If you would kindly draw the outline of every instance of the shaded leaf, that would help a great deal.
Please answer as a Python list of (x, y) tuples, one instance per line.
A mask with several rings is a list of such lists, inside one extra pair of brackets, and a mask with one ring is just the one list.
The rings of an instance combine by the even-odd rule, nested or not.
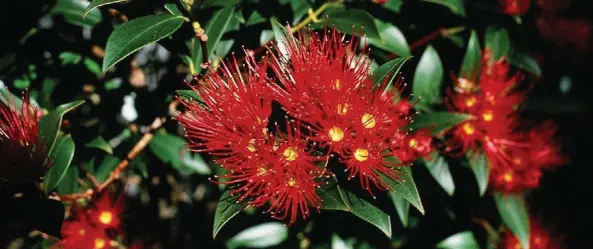
[(99, 182), (103, 182), (109, 177), (111, 172), (118, 167), (119, 164), (121, 160), (117, 157), (109, 155), (107, 155), (102, 161), (97, 170), (94, 176)]
[(99, 136), (98, 136), (83, 146), (86, 148), (93, 148), (101, 150), (111, 155), (112, 153), (113, 155), (113, 151), (112, 149), (108, 143), (103, 137)]
[(454, 13), (461, 16), (465, 17), (466, 14), (464, 4), (464, 0), (424, 0), (422, 1), (430, 2), (442, 5), (447, 7)]
[(429, 45), (426, 49), (421, 58), (415, 71), (412, 89), (414, 95), (419, 98), (420, 104), (428, 106), (434, 104), (442, 102), (440, 94), (441, 92), (441, 86), (444, 75), (443, 65), (435, 49)]
[(215, 238), (225, 224), (227, 223), (235, 216), (247, 207), (247, 202), (237, 203), (235, 198), (230, 195), (230, 190), (226, 190), (222, 195), (217, 205), (215, 213), (213, 228), (213, 238)]
[(132, 53), (149, 44), (150, 44), (170, 35), (178, 29), (179, 29), (185, 20), (185, 17), (168, 14), (157, 14), (134, 19), (117, 26), (108, 39), (105, 51), (105, 55), (102, 68), (104, 72)]
[(226, 246), (230, 249), (233, 249), (241, 247), (254, 248), (261, 248), (274, 246), (280, 244), (288, 238), (288, 228), (284, 224), (277, 222), (268, 222), (251, 227), (240, 232), (226, 242)]
[(272, 26), (272, 30), (274, 35), (274, 38), (277, 44), (279, 52), (281, 53), (284, 58), (288, 58), (289, 54), (287, 50), (287, 40), (290, 34), (290, 32), (281, 24), (275, 19), (271, 19), (270, 21)]
[(164, 5), (164, 8), (172, 14), (175, 15), (180, 16), (184, 16), (178, 8), (176, 4), (172, 3), (169, 3)]
[(491, 62), (495, 61), (502, 57), (508, 57), (511, 49), (510, 44), (510, 40), (508, 32), (505, 28), (499, 27), (490, 26), (486, 28), (485, 41), (485, 47), (490, 49), (492, 55)]
[(353, 249), (353, 247), (345, 242), (340, 236), (334, 233), (332, 236), (331, 247), (331, 249)]
[(290, 1), (290, 5), (293, 15), (293, 23), (297, 23), (302, 17), (306, 15), (308, 10), (312, 7), (309, 1)]
[(239, 0), (207, 0), (203, 1), (201, 6), (202, 8), (217, 7), (227, 7), (237, 5), (235, 4), (239, 3)]
[(247, 26), (255, 25), (261, 23), (265, 22), (267, 20), (257, 11), (253, 11), (247, 20), (245, 24)]
[(79, 171), (78, 167), (69, 167), (64, 176), (60, 182), (56, 187), (56, 192), (61, 195), (68, 194), (73, 194), (78, 192), (78, 184), (77, 180), (79, 176)]
[(74, 142), (69, 134), (65, 136), (59, 136), (56, 140), (52, 152), (47, 156), (53, 160), (53, 164), (50, 168), (46, 173), (43, 182), (44, 192), (48, 193), (54, 189), (60, 182), (64, 177), (72, 161), (74, 155), (75, 147)]
[(470, 80), (475, 82), (479, 79), (481, 68), (481, 50), (478, 37), (475, 31), (476, 30), (472, 30), (470, 38), (468, 42), (467, 49), (462, 63), (460, 72), (459, 77)]
[(89, 71), (94, 73), (95, 75), (100, 76), (102, 72), (101, 71), (101, 67), (98, 63), (93, 60), (89, 58), (85, 58), (83, 61), (83, 63)]
[(525, 71), (533, 74), (537, 76), (542, 76), (542, 71), (534, 57), (529, 54), (525, 52), (516, 51), (514, 50), (511, 54), (509, 61), (511, 64)]
[(445, 158), (437, 153), (432, 153), (430, 157), (433, 160), (425, 159), (424, 161), (425, 165), (430, 173), (433, 177), (446, 192), (451, 196), (454, 194), (455, 188), (454, 182), (448, 164), (445, 160)]
[(373, 71), (374, 83), (374, 88), (382, 84), (386, 84), (391, 85), (405, 62), (409, 60), (412, 57), (399, 57), (383, 64)]
[(94, 9), (99, 7), (115, 3), (124, 2), (128, 1), (126, 0), (93, 0), (87, 7), (84, 11), (82, 18), (85, 19), (87, 15), (90, 12)]
[[(208, 59), (216, 49), (223, 35), (228, 29), (232, 19), (234, 15), (235, 7), (231, 5), (230, 6), (215, 12), (206, 25), (204, 29), (205, 33), (208, 37), (207, 44), (209, 54)], [(202, 70), (201, 65), (203, 58), (202, 53), (203, 53), (200, 42), (197, 38), (193, 38), (193, 44), (192, 55), (194, 63), (195, 71), (199, 73)]]
[(530, 231), (529, 216), (525, 202), (522, 196), (518, 194), (506, 194), (498, 192), (494, 194), (494, 199), (503, 222), (513, 234), (519, 239), (520, 243), (524, 249), (529, 249), (530, 235)]
[(155, 134), (149, 144), (149, 148), (154, 154), (158, 158), (165, 163), (169, 163), (175, 168), (180, 168), (182, 163), (181, 159), (182, 151), (186, 150), (185, 144), (185, 140), (177, 136), (172, 135), (168, 134)]
[(478, 184), (479, 190), (480, 195), (483, 196), (487, 189), (489, 178), (489, 168), (487, 160), (485, 154), (481, 152), (468, 152), (467, 158), (471, 169), (474, 174)]
[(397, 27), (390, 23), (375, 19), (376, 24), (380, 35), (380, 39), (368, 39), (369, 43), (379, 48), (395, 54), (399, 56), (410, 56), (411, 52), (408, 44), (402, 32)]
[(438, 243), (436, 248), (449, 249), (480, 249), (475, 237), (471, 231), (465, 231), (453, 235)]
[(61, 65), (77, 64), (82, 60), (82, 56), (79, 54), (71, 52), (65, 51), (66, 52), (62, 52), (59, 54), (59, 58), (61, 61)]
[[(65, 20), (70, 23), (75, 25), (84, 26), (93, 26), (102, 21), (102, 16), (100, 11), (96, 9), (93, 9), (86, 12), (87, 6), (90, 6), (89, 2), (85, 0), (57, 0), (56, 4), (50, 11), (51, 14), (59, 14), (63, 15)], [(83, 15), (86, 17), (83, 20)]]
[(399, 13), (403, 4), (403, 0), (387, 0), (383, 5), (384, 8), (388, 9), (397, 13)]
[(389, 197), (390, 197), (395, 207), (396, 211), (403, 226), (403, 227), (407, 227), (408, 225), (409, 216), (410, 202), (409, 202), (400, 195), (390, 191), (389, 193)]
[(469, 119), (473, 118), (473, 116), (469, 114), (462, 113), (446, 112), (433, 112), (429, 113), (425, 113), (414, 117), (413, 122), (409, 124), (406, 128), (416, 130), (425, 128), (429, 129), (432, 135), (438, 136), (442, 134), (451, 128), (460, 123)]
[[(412, 177), (412, 171), (410, 167), (400, 167), (401, 174), (400, 179), (395, 180), (383, 174), (379, 174), (381, 179), (389, 188), (389, 190), (399, 195), (409, 202), (423, 214), (425, 213), (419, 194), (414, 181)], [(394, 162), (398, 162), (400, 161), (396, 158), (392, 156), (385, 159), (386, 160)]]
[(201, 99), (197, 93), (195, 91), (191, 90), (176, 90), (175, 92), (181, 97), (188, 100), (201, 101)]
[(349, 34), (353, 33), (358, 34), (362, 31), (369, 39), (381, 40), (381, 37), (379, 33), (379, 30), (372, 15), (365, 11), (360, 9), (349, 9), (345, 10), (337, 11), (329, 14), (328, 23), (330, 27), (333, 25), (339, 30), (344, 33)]
[(85, 102), (81, 100), (76, 101), (60, 105), (55, 109), (49, 112), (47, 115), (43, 116), (39, 122), (39, 136), (50, 148), (49, 153), (51, 156), (54, 150), (54, 145), (56, 142), (61, 125), (63, 116), (68, 112), (79, 106)]

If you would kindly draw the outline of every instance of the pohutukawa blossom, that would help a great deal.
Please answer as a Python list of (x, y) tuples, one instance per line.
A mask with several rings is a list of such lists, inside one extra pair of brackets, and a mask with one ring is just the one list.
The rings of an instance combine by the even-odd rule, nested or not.
[[(531, 218), (530, 221), (530, 236), (529, 249), (562, 249), (562, 239), (559, 237), (554, 235), (549, 231), (542, 225), (541, 221)], [(520, 242), (511, 232), (507, 230), (504, 235), (501, 239), (498, 248), (501, 249), (521, 249), (523, 248)]]
[(500, 4), (502, 9), (505, 14), (512, 15), (522, 15), (526, 13), (529, 9), (531, 2), (531, 0), (500, 0)]
[(425, 158), (429, 156), (433, 150), (432, 137), (428, 131), (424, 130), (420, 130), (410, 136), (404, 136), (404, 141), (400, 147), (393, 150), (393, 154), (401, 161), (406, 163), (410, 163), (419, 158)]
[(117, 230), (121, 228), (121, 216), (123, 209), (123, 196), (114, 197), (107, 193), (99, 197), (94, 204), (93, 208), (89, 209), (89, 216), (94, 223), (95, 224), (100, 227), (107, 228), (115, 229)]
[(22, 98), (22, 105), (19, 111), (15, 106), (13, 99), (4, 99), (0, 100), (0, 158), (4, 159), (0, 168), (0, 179), (4, 179), (9, 181), (28, 182), (39, 182), (47, 170), (51, 165), (50, 160), (46, 160), (49, 149), (47, 145), (39, 136), (38, 131), (39, 111), (36, 106), (31, 105), (26, 91)]
[(85, 220), (69, 220), (64, 222), (62, 229), (62, 234), (64, 238), (58, 245), (58, 248), (67, 249), (104, 249), (113, 248), (110, 243), (111, 239), (106, 235), (104, 231), (93, 226)]

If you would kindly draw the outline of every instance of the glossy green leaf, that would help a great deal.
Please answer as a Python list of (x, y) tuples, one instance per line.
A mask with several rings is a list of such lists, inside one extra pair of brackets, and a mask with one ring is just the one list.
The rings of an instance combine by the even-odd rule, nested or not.
[(268, 222), (251, 227), (240, 232), (230, 239), (226, 243), (227, 248), (233, 249), (241, 247), (252, 248), (260, 248), (276, 246), (284, 241), (288, 238), (288, 228), (283, 224), (279, 222)]
[(312, 8), (311, 4), (309, 2), (311, 1), (290, 1), (290, 5), (293, 15), (293, 24), (297, 23), (302, 18), (307, 14), (308, 10)]
[(48, 158), (53, 161), (52, 167), (46, 172), (43, 182), (44, 192), (48, 193), (54, 189), (58, 185), (65, 175), (72, 161), (74, 155), (75, 147), (74, 142), (69, 134), (65, 136), (60, 136), (56, 139), (55, 144), (52, 151), (49, 153)]
[(430, 2), (438, 4), (445, 6), (451, 10), (454, 13), (461, 16), (465, 17), (466, 13), (465, 11), (464, 0), (424, 0), (422, 1)]
[(155, 134), (149, 144), (149, 148), (154, 154), (158, 158), (165, 163), (169, 163), (175, 168), (180, 168), (182, 163), (181, 158), (183, 151), (187, 150), (185, 144), (185, 140), (177, 136), (172, 135), (168, 134)]
[(58, 135), (61, 125), (63, 116), (68, 112), (81, 105), (86, 101), (83, 100), (76, 101), (65, 104), (59, 106), (55, 109), (49, 112), (47, 115), (43, 116), (39, 122), (39, 137), (49, 146), (51, 155), (55, 149), (54, 148)]
[(271, 23), (272, 29), (277, 46), (279, 51), (284, 58), (288, 58), (289, 54), (287, 50), (287, 45), (288, 41), (287, 40), (290, 35), (290, 32), (281, 24), (275, 19), (271, 19), (270, 21)]
[(61, 194), (59, 195), (79, 193), (78, 192), (79, 185), (77, 181), (79, 177), (79, 172), (78, 167), (69, 167), (64, 176), (60, 182), (56, 187), (56, 193)]
[(118, 166), (121, 161), (118, 157), (107, 155), (102, 161), (94, 175), (96, 179), (100, 182), (104, 181), (109, 177), (111, 172), (118, 167)]
[(328, 23), (331, 28), (332, 24), (334, 26), (343, 33), (350, 34), (354, 33), (357, 34), (361, 33), (366, 35), (370, 39), (381, 40), (381, 37), (379, 33), (379, 30), (372, 15), (365, 11), (360, 9), (348, 9), (346, 10), (336, 11), (329, 14)]
[(412, 57), (399, 57), (383, 64), (373, 71), (374, 83), (374, 88), (382, 84), (386, 84), (391, 85), (405, 62), (409, 60)]
[(201, 101), (201, 99), (197, 93), (193, 90), (176, 90), (175, 92), (181, 97), (188, 100)]
[(471, 169), (474, 174), (478, 184), (479, 190), (480, 195), (483, 196), (487, 189), (489, 178), (489, 168), (487, 160), (485, 154), (481, 152), (468, 152), (467, 155), (468, 161)]
[(433, 177), (446, 192), (451, 196), (454, 194), (455, 188), (453, 178), (450, 171), (449, 166), (444, 157), (436, 153), (432, 153), (430, 157), (433, 160), (425, 159), (424, 161), (425, 165), (430, 173)]
[(184, 16), (178, 8), (176, 4), (172, 3), (169, 3), (164, 5), (164, 8), (172, 14), (175, 15), (180, 16)]
[(208, 165), (201, 156), (197, 153), (192, 153), (186, 150), (182, 150), (181, 161), (181, 167), (177, 168), (180, 174), (185, 175), (189, 175), (195, 173), (201, 175), (208, 175), (212, 174), (212, 171)]
[(217, 205), (215, 213), (213, 231), (213, 238), (215, 238), (225, 224), (227, 223), (235, 216), (247, 207), (247, 202), (237, 203), (236, 198), (230, 195), (230, 190), (226, 190), (222, 195)]
[(525, 201), (520, 194), (514, 194), (494, 193), (494, 199), (503, 222), (508, 228), (519, 240), (523, 249), (529, 249), (530, 235), (530, 229), (529, 216)]
[(65, 51), (66, 52), (62, 52), (59, 54), (59, 58), (61, 61), (61, 65), (76, 64), (77, 64), (82, 60), (82, 56), (79, 54), (71, 52)]
[[(390, 191), (392, 191), (405, 199), (423, 214), (425, 213), (419, 194), (414, 181), (412, 177), (412, 171), (410, 167), (401, 167), (400, 172), (401, 172), (400, 179), (395, 180), (383, 174), (379, 174), (382, 181), (386, 184)], [(385, 159), (386, 160), (396, 162), (400, 161), (396, 158), (392, 156)]]
[(441, 86), (444, 76), (444, 71), (442, 63), (435, 49), (429, 45), (423, 54), (419, 62), (415, 72), (412, 87), (412, 92), (419, 99), (419, 103), (422, 105), (428, 106), (442, 102), (441, 91)]
[(22, 105), (22, 101), (21, 98), (11, 93), (6, 87), (6, 86), (0, 84), (0, 101), (5, 104), (8, 105), (12, 104), (10, 103), (14, 103), (14, 105), (15, 109), (20, 110)]
[(499, 27), (490, 26), (486, 28), (485, 41), (485, 47), (489, 49), (492, 53), (491, 63), (495, 61), (502, 57), (508, 58), (511, 49), (510, 44), (510, 40), (509, 35), (506, 29)]
[(409, 215), (410, 203), (400, 195), (390, 191), (389, 193), (389, 197), (390, 197), (393, 203), (400, 220), (404, 228), (408, 226)]
[(133, 19), (116, 27), (109, 37), (107, 43), (105, 51), (105, 55), (102, 68), (104, 73), (117, 63), (134, 52), (149, 44), (156, 42), (170, 35), (181, 27), (186, 18), (170, 14), (157, 14)]
[(29, 87), (31, 83), (27, 78), (16, 78), (13, 83), (14, 87), (18, 89), (23, 90)]
[(257, 11), (253, 11), (247, 20), (245, 24), (247, 26), (255, 25), (261, 23), (265, 22), (267, 20)]
[[(228, 31), (229, 25), (234, 15), (235, 8), (234, 6), (230, 6), (223, 9), (216, 11), (210, 19), (204, 28), (205, 33), (208, 37), (207, 43), (208, 51), (208, 59), (212, 55), (216, 48), (224, 33)], [(194, 63), (195, 71), (199, 72), (202, 70), (201, 65), (203, 59), (202, 52), (203, 54), (202, 48), (200, 42), (197, 38), (193, 38), (193, 46), (192, 55)]]
[(412, 129), (421, 129), (425, 128), (430, 130), (431, 134), (435, 136), (439, 136), (451, 128), (460, 123), (469, 119), (473, 118), (473, 116), (469, 114), (462, 113), (446, 112), (433, 112), (429, 113), (426, 113), (413, 117), (413, 122), (405, 128)]
[(537, 76), (542, 76), (542, 71), (534, 57), (529, 54), (525, 52), (516, 51), (512, 51), (509, 61), (511, 64), (523, 70), (524, 71), (531, 73)]
[(220, 58), (225, 58), (232, 48), (232, 45), (233, 47), (235, 41), (233, 40), (221, 40), (218, 45), (215, 51), (215, 55), (214, 53), (211, 57), (211, 60), (217, 60), (217, 64), (219, 59)]
[(89, 58), (85, 58), (83, 61), (83, 63), (89, 71), (93, 73), (98, 76), (100, 76), (102, 72), (101, 71), (101, 67), (98, 63), (93, 60)]
[(447, 249), (480, 249), (479, 245), (477, 242), (475, 237), (471, 231), (465, 231), (453, 235), (438, 243), (436, 248)]
[(472, 30), (470, 38), (468, 43), (466, 52), (462, 63), (460, 72), (459, 77), (470, 80), (476, 82), (479, 78), (482, 65), (481, 64), (481, 54), (482, 52), (480, 47), (479, 40), (475, 31), (476, 30)]
[(93, 148), (101, 150), (111, 155), (112, 153), (113, 155), (113, 151), (109, 144), (103, 137), (99, 136), (98, 136), (83, 146), (86, 148)]
[(274, 39), (274, 32), (271, 30), (262, 30), (262, 31), (260, 35), (260, 45), (262, 45), (262, 46), (273, 39)]
[(388, 9), (397, 13), (399, 13), (403, 4), (403, 0), (387, 0), (383, 5), (384, 8)]
[(201, 6), (202, 8), (219, 7), (226, 7), (233, 6), (239, 3), (240, 0), (206, 0), (204, 1), (203, 1)]
[(93, 0), (87, 7), (84, 11), (82, 18), (85, 19), (87, 15), (88, 14), (94, 9), (99, 7), (115, 3), (124, 2), (128, 1), (126, 0)]
[[(66, 21), (72, 24), (82, 26), (93, 26), (102, 21), (102, 16), (100, 11), (96, 9), (91, 10), (87, 12), (85, 11), (88, 5), (90, 6), (89, 2), (85, 0), (57, 0), (56, 4), (50, 11), (51, 14), (63, 15)], [(86, 17), (83, 20), (83, 15)]]
[(408, 44), (405, 37), (399, 28), (390, 23), (375, 19), (376, 24), (379, 31), (380, 39), (368, 39), (369, 43), (379, 48), (395, 54), (399, 56), (410, 56), (411, 52)]
[(318, 189), (318, 193), (322, 200), (322, 205), (321, 209), (328, 210), (350, 211), (349, 207), (346, 204), (343, 199), (343, 195), (342, 191), (335, 180), (334, 178), (333, 180), (323, 187)]
[(331, 249), (353, 249), (353, 247), (347, 243), (338, 235), (334, 233), (332, 236), (331, 245)]

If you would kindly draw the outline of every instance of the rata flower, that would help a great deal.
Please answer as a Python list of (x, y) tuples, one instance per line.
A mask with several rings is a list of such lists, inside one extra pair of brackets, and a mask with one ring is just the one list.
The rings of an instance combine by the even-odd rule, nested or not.
[(58, 245), (58, 248), (67, 249), (107, 249), (114, 248), (111, 244), (111, 240), (103, 230), (93, 226), (85, 219), (77, 219), (73, 220), (69, 220), (65, 221), (62, 227), (62, 234), (64, 238)]
[(0, 97), (0, 156), (3, 160), (0, 170), (0, 179), (4, 179), (9, 181), (30, 182), (39, 182), (45, 173), (51, 165), (50, 161), (46, 159), (49, 149), (47, 145), (39, 136), (39, 111), (37, 107), (31, 105), (26, 91), (22, 98), (22, 104), (20, 110), (17, 109), (12, 98), (7, 100)]
[(432, 137), (427, 130), (420, 130), (410, 136), (400, 135), (403, 140), (401, 147), (397, 148), (392, 151), (394, 156), (398, 158), (401, 162), (410, 163), (419, 158), (424, 158), (429, 156), (433, 150)]
[(505, 14), (512, 15), (522, 15), (526, 13), (529, 9), (531, 2), (530, 0), (500, 0), (500, 4), (502, 9)]
[[(530, 220), (530, 234), (529, 249), (558, 249), (562, 248), (562, 243), (561, 238), (552, 235), (550, 231), (546, 230), (540, 220), (532, 218)], [(501, 249), (521, 249), (523, 248), (519, 240), (513, 235), (511, 231), (507, 230), (504, 235), (500, 241), (498, 248)]]
[(107, 229), (112, 229), (119, 230), (121, 226), (121, 219), (120, 219), (123, 209), (123, 202), (124, 200), (122, 196), (114, 197), (107, 192), (100, 197), (96, 201), (93, 207), (88, 209), (89, 216), (92, 222), (98, 226)]

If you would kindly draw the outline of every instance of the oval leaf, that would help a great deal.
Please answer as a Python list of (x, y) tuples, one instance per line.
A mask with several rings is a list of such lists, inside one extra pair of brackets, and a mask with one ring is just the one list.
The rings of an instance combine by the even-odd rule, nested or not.
[(242, 231), (227, 241), (226, 245), (230, 249), (234, 249), (239, 247), (256, 248), (261, 248), (274, 246), (280, 244), (288, 238), (288, 228), (284, 224), (277, 222), (270, 222), (251, 227)]
[(394, 80), (401, 69), (404, 63), (411, 58), (410, 56), (408, 57), (400, 57), (392, 60), (383, 64), (373, 71), (374, 83), (374, 87), (377, 87), (382, 84), (386, 84), (391, 85)]
[(510, 50), (510, 40), (509, 35), (506, 29), (499, 27), (490, 26), (486, 28), (485, 41), (485, 47), (489, 49), (492, 53), (491, 63), (495, 61), (502, 57), (506, 57), (508, 58)]
[(47, 156), (53, 160), (53, 164), (50, 169), (46, 173), (43, 182), (44, 189), (45, 193), (48, 193), (54, 189), (60, 182), (64, 177), (72, 161), (74, 155), (75, 145), (70, 135), (58, 137), (54, 146), (54, 150)]
[(403, 5), (403, 0), (387, 0), (383, 5), (383, 7), (397, 13), (399, 13), (401, 9), (402, 3)]
[[(395, 180), (383, 174), (378, 173), (382, 181), (388, 186), (390, 190), (399, 195), (409, 202), (415, 207), (423, 214), (425, 213), (419, 194), (414, 181), (412, 177), (412, 171), (410, 167), (401, 167), (401, 172), (402, 174), (398, 180)], [(394, 162), (398, 162), (400, 161), (396, 158), (392, 156), (385, 159)]]
[(93, 176), (100, 182), (104, 182), (110, 175), (113, 170), (118, 167), (119, 164), (121, 160), (117, 157), (109, 155), (104, 158), (99, 166), (95, 175)]
[(472, 232), (470, 231), (465, 231), (453, 235), (449, 237), (437, 244), (437, 248), (448, 249), (478, 249), (480, 248)]
[(354, 32), (354, 34), (359, 34), (360, 30), (364, 34), (370, 39), (372, 39), (380, 41), (381, 39), (378, 28), (373, 17), (367, 12), (363, 10), (357, 9), (349, 9), (347, 10), (337, 11), (329, 14), (328, 23), (330, 26), (334, 26), (343, 33), (350, 34)]
[[(213, 54), (216, 49), (218, 44), (222, 37), (222, 36), (227, 30), (232, 19), (235, 8), (234, 6), (230, 6), (223, 9), (216, 11), (206, 25), (204, 29), (205, 33), (208, 37), (207, 45), (209, 54), (208, 58)], [(200, 41), (194, 38), (193, 44), (192, 55), (194, 62), (195, 71), (199, 73), (202, 69), (201, 65), (203, 58), (202, 53), (203, 53)]]
[(61, 195), (68, 194), (73, 194), (78, 192), (78, 184), (77, 180), (79, 176), (79, 171), (78, 167), (69, 167), (69, 168), (66, 172), (66, 173), (60, 182), (56, 187), (56, 192)]
[(113, 151), (109, 144), (103, 137), (99, 136), (84, 145), (85, 148), (93, 148), (101, 150), (111, 155), (112, 153), (113, 155)]
[(369, 39), (369, 43), (379, 48), (395, 54), (399, 56), (410, 56), (411, 52), (408, 44), (403, 34), (400, 29), (390, 23), (384, 22), (380, 20), (376, 19), (375, 21), (379, 31), (380, 39)]
[(49, 154), (53, 153), (55, 143), (61, 126), (63, 115), (84, 103), (83, 99), (65, 104), (59, 106), (55, 109), (49, 112), (47, 115), (43, 116), (39, 122), (39, 137), (50, 147)]
[(473, 118), (473, 116), (469, 114), (462, 113), (446, 112), (433, 112), (431, 113), (425, 113), (421, 115), (415, 116), (412, 123), (407, 126), (408, 129), (415, 129), (428, 128), (431, 132), (432, 135), (437, 136), (441, 135), (448, 130), (457, 124), (467, 120)]
[(519, 240), (523, 249), (529, 249), (530, 235), (529, 215), (527, 209), (524, 199), (518, 194), (514, 194), (494, 193), (494, 199), (503, 222), (509, 229)]
[(484, 153), (474, 152), (468, 152), (467, 157), (468, 161), (477, 181), (480, 195), (483, 196), (487, 189), (489, 178), (489, 168), (486, 157)]
[(400, 195), (390, 191), (389, 193), (389, 197), (390, 197), (395, 207), (401, 222), (402, 222), (403, 227), (407, 227), (408, 225), (409, 216), (410, 202), (409, 202)]
[(424, 159), (425, 165), (429, 172), (433, 177), (446, 192), (451, 196), (454, 194), (455, 188), (453, 178), (450, 171), (449, 166), (444, 157), (439, 155), (438, 153), (432, 153), (431, 158), (433, 159), (431, 160), (426, 159), (425, 161)]
[(479, 79), (481, 68), (481, 50), (478, 37), (475, 31), (476, 30), (472, 30), (470, 38), (468, 43), (467, 48), (462, 64), (459, 76), (461, 78), (467, 79), (475, 82)]
[(226, 190), (222, 195), (217, 205), (215, 213), (213, 228), (213, 238), (215, 238), (225, 224), (227, 223), (235, 216), (247, 207), (247, 202), (243, 202), (239, 203), (236, 202), (236, 198), (230, 195), (230, 190)]
[(179, 137), (173, 135), (167, 134), (156, 134), (151, 140), (149, 144), (149, 148), (154, 154), (158, 158), (165, 163), (170, 163), (173, 167), (177, 169), (181, 168), (182, 160), (181, 156), (182, 152), (186, 150), (185, 145), (185, 140)]
[(271, 23), (273, 35), (278, 47), (279, 52), (281, 53), (284, 58), (288, 58), (289, 54), (287, 49), (287, 45), (290, 34), (290, 32), (275, 19), (271, 19), (270, 21)]
[(429, 45), (422, 56), (415, 71), (412, 89), (414, 95), (419, 98), (419, 104), (427, 106), (441, 102), (441, 86), (444, 75), (443, 65), (435, 49)]
[(122, 2), (126, 2), (128, 0), (93, 0), (87, 7), (84, 12), (82, 18), (85, 19), (88, 13), (92, 11), (94, 9), (105, 5)]
[(132, 53), (147, 45), (170, 35), (178, 29), (186, 19), (184, 17), (171, 14), (158, 14), (137, 18), (124, 23), (117, 27), (109, 37), (105, 51), (105, 56), (102, 68), (104, 72)]

